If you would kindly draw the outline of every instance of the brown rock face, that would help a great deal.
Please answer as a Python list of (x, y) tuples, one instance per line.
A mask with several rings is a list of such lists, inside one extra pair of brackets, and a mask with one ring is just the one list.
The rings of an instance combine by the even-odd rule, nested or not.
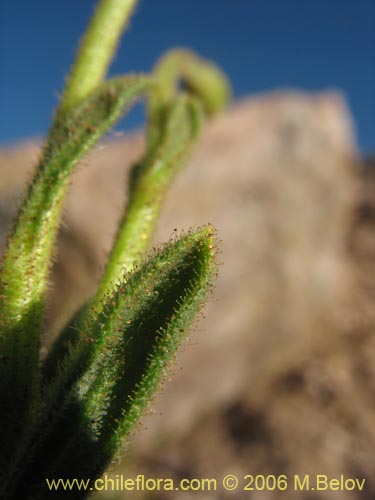
[[(350, 120), (343, 101), (335, 94), (312, 95), (279, 93), (242, 101), (207, 127), (193, 159), (172, 188), (154, 242), (166, 241), (174, 230), (211, 221), (218, 229), (223, 255), (214, 300), (207, 305), (206, 317), (189, 339), (192, 345), (181, 354), (172, 378), (155, 404), (155, 415), (144, 418), (148, 430), (135, 437), (130, 456), (132, 463), (114, 472), (176, 478), (209, 477), (218, 479), (217, 492), (183, 493), (185, 499), (226, 499), (219, 480), (226, 474), (287, 474), (321, 474), (366, 478), (365, 491), (340, 492), (340, 499), (372, 498), (375, 486), (372, 479), (375, 449), (372, 398), (374, 383), (374, 367), (371, 359), (375, 268), (374, 206), (369, 185), (374, 182), (373, 169), (359, 169)], [(123, 208), (128, 167), (142, 154), (143, 138), (137, 134), (124, 141), (109, 143), (92, 153), (75, 177), (67, 205), (52, 279), (53, 285), (47, 323), (52, 334), (95, 288)], [(0, 221), (6, 229), (20, 191), (39, 151), (33, 144), (0, 154)], [(288, 491), (253, 491), (251, 499), (288, 499), (292, 494)], [(320, 491), (310, 498), (338, 498), (334, 491)], [(248, 498), (240, 488), (227, 498)], [(307, 499), (308, 492), (294, 492), (292, 498)], [(166, 493), (150, 498), (180, 498)]]

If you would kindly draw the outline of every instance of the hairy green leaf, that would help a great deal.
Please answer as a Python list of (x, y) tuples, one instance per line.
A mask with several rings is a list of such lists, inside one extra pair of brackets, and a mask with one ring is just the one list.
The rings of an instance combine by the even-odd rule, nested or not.
[[(45, 393), (53, 404), (53, 411), (49, 410), (49, 418), (39, 426), (39, 434), (32, 440), (35, 448), (37, 441), (42, 441), (33, 458), (30, 475), (34, 481), (39, 478), (41, 488), (44, 477), (76, 477), (78, 469), (82, 477), (95, 477), (105, 469), (152, 399), (186, 331), (203, 305), (211, 287), (212, 275), (215, 271), (215, 233), (211, 225), (188, 233), (177, 240), (166, 245), (119, 285), (113, 295), (107, 297), (105, 305), (87, 330), (83, 329), (68, 362), (61, 367), (59, 376), (66, 380), (67, 370), (72, 380), (76, 379), (71, 370), (79, 370), (80, 376), (67, 394), (57, 378)], [(16, 494), (23, 496), (29, 483), (28, 477), (18, 479), (19, 488)], [(47, 465), (41, 470), (41, 462)]]

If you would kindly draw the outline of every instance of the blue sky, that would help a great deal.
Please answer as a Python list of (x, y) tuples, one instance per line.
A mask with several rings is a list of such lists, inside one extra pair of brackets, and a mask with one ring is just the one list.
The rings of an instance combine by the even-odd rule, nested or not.
[[(236, 97), (282, 88), (316, 91), (327, 89), (338, 89), (346, 96), (356, 124), (359, 144), (363, 152), (375, 151), (375, 1), (368, 0), (141, 0), (128, 31), (124, 37), (111, 70), (115, 74), (136, 70), (147, 71), (162, 52), (173, 46), (188, 46), (219, 63), (231, 78)], [(46, 131), (80, 36), (95, 5), (95, 0), (0, 0), (0, 58), (1, 62), (0, 99), (1, 118), (0, 127), (0, 143), (5, 144), (27, 137), (43, 135)], [(143, 115), (140, 107), (133, 111), (123, 124), (126, 129), (141, 125)]]

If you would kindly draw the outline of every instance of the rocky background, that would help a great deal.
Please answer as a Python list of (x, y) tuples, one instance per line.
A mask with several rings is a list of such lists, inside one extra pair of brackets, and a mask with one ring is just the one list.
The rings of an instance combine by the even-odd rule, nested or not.
[[(228, 494), (219, 487), (217, 492), (131, 494), (131, 498), (170, 499), (324, 499), (373, 499), (375, 495), (374, 355), (375, 241), (375, 168), (359, 159), (350, 116), (342, 98), (336, 94), (274, 93), (241, 101), (208, 125), (191, 162), (172, 188), (155, 236), (155, 244), (168, 239), (174, 230), (209, 222), (218, 228), (222, 252), (220, 270), (214, 298), (207, 305), (204, 318), (197, 323), (171, 371), (171, 376), (118, 463), (113, 465), (112, 475), (185, 478), (211, 477), (220, 480), (225, 474), (288, 474), (323, 474), (367, 479), (364, 492), (236, 491)], [(142, 154), (143, 136), (135, 133), (129, 137), (112, 139), (95, 150), (80, 168), (74, 179), (66, 209), (51, 279), (51, 298), (46, 319), (48, 347), (56, 332), (83, 300), (93, 292), (108, 253), (125, 201), (127, 170)], [(0, 244), (4, 244), (5, 233), (40, 152), (37, 144), (29, 143), (0, 151)]]

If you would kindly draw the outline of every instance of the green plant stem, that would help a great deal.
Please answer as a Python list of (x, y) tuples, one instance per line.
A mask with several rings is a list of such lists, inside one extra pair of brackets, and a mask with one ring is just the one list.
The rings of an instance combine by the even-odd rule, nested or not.
[[(228, 103), (231, 91), (227, 79), (217, 66), (199, 57), (192, 52), (185, 49), (174, 49), (163, 56), (154, 68), (153, 75), (156, 84), (149, 96), (148, 115), (149, 120), (146, 153), (142, 163), (134, 168), (131, 174), (128, 205), (118, 231), (113, 249), (109, 257), (106, 269), (95, 299), (95, 304), (101, 303), (105, 295), (112, 292), (113, 285), (122, 278), (124, 268), (128, 273), (140, 259), (149, 244), (168, 189), (176, 176), (188, 159), (200, 134), (204, 118), (202, 110), (209, 116), (215, 115)], [(177, 84), (181, 78), (190, 92), (181, 92)]]
[(110, 127), (122, 116), (124, 109), (145, 93), (150, 88), (150, 80), (142, 76), (115, 79), (101, 85), (99, 89), (74, 108), (57, 115), (35, 175), (11, 232), (0, 266), (0, 415), (2, 423), (0, 427), (0, 441), (3, 448), (14, 447), (14, 440), (19, 438), (20, 430), (25, 422), (31, 423), (39, 397), (39, 352), (43, 321), (44, 299), (54, 243), (58, 228), (64, 199), (74, 167), (81, 158)]
[(113, 285), (123, 274), (125, 269), (128, 273), (133, 270), (135, 264), (140, 261), (143, 253), (147, 249), (167, 192), (173, 180), (188, 158), (199, 135), (203, 119), (200, 103), (196, 99), (180, 96), (170, 108), (166, 122), (164, 140), (160, 142), (158, 150), (151, 158), (146, 156), (143, 163), (137, 166), (133, 174), (136, 179), (131, 182), (128, 205), (117, 235), (113, 249), (109, 258), (104, 277), (101, 282), (95, 299), (96, 303), (102, 302), (105, 295), (112, 291)]
[(74, 105), (96, 88), (105, 76), (117, 45), (121, 34), (125, 27), (137, 3), (137, 0), (101, 0), (97, 7), (82, 41), (76, 60), (72, 68), (71, 73), (67, 81), (66, 87), (61, 100), (61, 109), (65, 109)]

